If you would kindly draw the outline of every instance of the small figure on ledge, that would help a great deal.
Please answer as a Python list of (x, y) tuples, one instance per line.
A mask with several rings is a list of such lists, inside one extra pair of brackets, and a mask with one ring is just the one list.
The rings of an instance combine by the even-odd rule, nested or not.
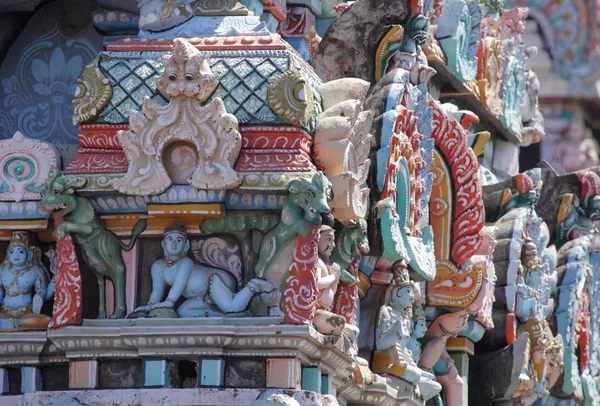
[(422, 305), (416, 302), (413, 306), (413, 315), (412, 332), (410, 337), (407, 343), (407, 348), (411, 353), (412, 358), (415, 363), (418, 363), (421, 357), (422, 353), (421, 345), (418, 340), (424, 337), (427, 330), (426, 320), (423, 309)]
[[(546, 335), (544, 314), (548, 313), (545, 304), (541, 303), (541, 288), (549, 283), (545, 275), (545, 269), (538, 255), (536, 246), (528, 235), (522, 247), (520, 273), (518, 277), (516, 303), (516, 315), (520, 322), (518, 330), (518, 336), (524, 332), (529, 333), (531, 357), (537, 377), (537, 381), (534, 391), (543, 396), (549, 395), (549, 391), (544, 387), (546, 370), (546, 348), (553, 337)], [(522, 377), (525, 378), (525, 372)]]
[(411, 334), (410, 324), (412, 317), (412, 306), (415, 298), (413, 284), (409, 277), (407, 267), (401, 260), (393, 265), (394, 279), (387, 292), (385, 305), (381, 307), (376, 328), (376, 350), (373, 356), (373, 363), (372, 372), (382, 374), (389, 374), (401, 378), (418, 386), (424, 399), (428, 400), (438, 394), (443, 387), (436, 382), (433, 374), (422, 369), (417, 366), (406, 346)]
[(51, 318), (40, 313), (44, 301), (51, 300), (54, 296), (54, 280), (41, 261), (41, 253), (39, 248), (33, 245), (32, 236), (29, 231), (13, 231), (5, 259), (0, 266), (0, 330), (31, 329), (46, 329)]
[[(254, 294), (274, 291), (274, 287), (266, 281), (258, 278), (251, 279), (242, 290), (235, 294), (236, 282), (232, 274), (225, 270), (199, 265), (186, 255), (190, 247), (184, 223), (179, 223), (167, 228), (163, 235), (162, 245), (164, 253), (164, 258), (156, 260), (151, 266), (152, 284), (152, 292), (147, 305), (137, 307), (129, 318), (150, 317), (209, 317), (222, 316), (226, 313), (243, 312), (247, 307)], [(182, 296), (186, 299), (175, 311), (174, 306)], [(170, 286), (167, 297), (163, 300), (166, 286)]]
[(313, 320), (313, 324), (317, 330), (323, 334), (340, 335), (345, 325), (346, 321), (344, 317), (331, 312), (341, 273), (340, 268), (338, 264), (330, 264), (330, 257), (335, 247), (335, 232), (333, 228), (334, 222), (333, 216), (328, 213), (322, 213), (322, 224), (319, 230), (319, 234), (318, 247), (319, 257), (316, 268), (317, 285), (318, 291), (317, 301), (318, 309)]

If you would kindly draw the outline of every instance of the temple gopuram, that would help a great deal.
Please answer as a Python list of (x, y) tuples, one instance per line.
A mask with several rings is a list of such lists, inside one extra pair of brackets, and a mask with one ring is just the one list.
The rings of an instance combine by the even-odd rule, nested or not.
[(0, 405), (394, 406), (600, 406), (600, 0), (0, 0)]

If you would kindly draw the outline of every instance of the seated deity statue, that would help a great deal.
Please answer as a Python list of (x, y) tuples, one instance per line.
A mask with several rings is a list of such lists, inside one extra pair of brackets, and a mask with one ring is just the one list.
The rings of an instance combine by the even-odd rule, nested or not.
[(381, 307), (376, 328), (376, 350), (373, 356), (373, 372), (376, 373), (393, 375), (417, 385), (424, 399), (428, 400), (438, 394), (442, 388), (440, 384), (435, 381), (435, 376), (431, 373), (419, 368), (412, 358), (412, 354), (407, 350), (406, 346), (411, 334), (412, 305), (414, 301), (414, 288), (405, 264), (399, 261), (394, 266), (394, 280), (386, 294), (386, 304)]
[[(162, 245), (164, 257), (155, 261), (151, 266), (152, 286), (152, 291), (147, 305), (137, 307), (131, 317), (175, 317), (174, 306), (182, 296), (185, 300), (176, 308), (176, 315), (181, 318), (192, 317), (210, 317), (221, 316), (227, 313), (235, 313), (244, 311), (255, 294), (274, 291), (275, 287), (265, 280), (257, 278), (251, 279), (239, 292), (235, 292), (236, 282), (232, 274), (225, 270), (199, 265), (186, 255), (190, 247), (184, 223), (178, 223), (167, 228), (163, 234)], [(170, 288), (165, 299), (164, 294), (168, 286)]]
[[(33, 245), (32, 235), (27, 231), (14, 231), (10, 241), (5, 259), (0, 266), (0, 330), (31, 329), (46, 329), (52, 318), (41, 313), (43, 302), (54, 298), (54, 278), (50, 274), (41, 261), (41, 252), (39, 248)], [(55, 268), (51, 267), (54, 274)]]
[(331, 312), (341, 273), (340, 268), (338, 264), (329, 264), (330, 257), (335, 247), (335, 232), (333, 228), (334, 222), (333, 216), (327, 212), (322, 215), (322, 224), (319, 231), (318, 249), (319, 255), (316, 268), (317, 275), (317, 287), (318, 291), (317, 300), (317, 310), (313, 320), (313, 324), (317, 330), (323, 334), (340, 335), (345, 325), (346, 321), (344, 317)]

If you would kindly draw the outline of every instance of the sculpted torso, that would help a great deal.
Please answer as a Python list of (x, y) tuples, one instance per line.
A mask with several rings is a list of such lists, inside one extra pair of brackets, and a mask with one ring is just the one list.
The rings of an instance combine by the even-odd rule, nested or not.
[(165, 261), (162, 259), (155, 261), (152, 266), (152, 271), (153, 279), (162, 279), (163, 283), (171, 287), (177, 291), (180, 287), (175, 285), (178, 281), (178, 275), (180, 275), (179, 279), (182, 280), (184, 275), (188, 275), (182, 292), (179, 294), (187, 299), (194, 298), (202, 299), (206, 292), (208, 284), (209, 275), (216, 273), (220, 275), (225, 283), (231, 290), (235, 290), (235, 283), (231, 275), (225, 271), (196, 264), (193, 260), (187, 257), (183, 257), (175, 264), (171, 266), (165, 265)]
[[(318, 300), (319, 304), (325, 307), (330, 308), (333, 304), (339, 281), (339, 266), (336, 270), (336, 264), (334, 264), (329, 267), (320, 259), (317, 263), (318, 279), (318, 289), (319, 287)], [(322, 289), (321, 286), (325, 286)]]
[[(28, 305), (32, 302), (32, 292), (35, 288), (36, 282), (39, 278), (43, 278), (43, 275), (40, 269), (36, 266), (32, 266), (16, 272), (13, 271), (10, 266), (3, 266), (1, 269), (1, 281), (5, 291), (5, 295), (3, 303), (4, 306), (9, 309), (14, 309)], [(40, 289), (42, 286), (40, 281), (40, 283)]]

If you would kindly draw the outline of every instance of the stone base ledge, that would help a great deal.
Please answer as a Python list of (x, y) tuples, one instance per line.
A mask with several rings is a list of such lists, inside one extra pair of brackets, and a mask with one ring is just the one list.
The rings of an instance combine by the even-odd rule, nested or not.
[(393, 406), (399, 405), (414, 406), (424, 406), (426, 402), (416, 395), (416, 387), (410, 383), (402, 379), (390, 376), (381, 376), (374, 374), (374, 379), (372, 383), (368, 385), (356, 383), (349, 379), (342, 385), (337, 388), (338, 398), (342, 398), (346, 401), (348, 405), (362, 405)]
[(280, 393), (289, 395), (299, 400), (302, 406), (320, 406), (324, 404), (314, 392), (287, 390), (224, 388), (170, 389), (145, 389), (99, 390), (62, 391), (38, 392), (12, 396), (0, 396), (0, 403), (4, 406), (65, 405), (76, 406), (80, 405), (97, 406), (143, 405), (162, 406), (170, 406), (174, 405), (185, 406), (212, 406), (216, 405), (225, 406), (248, 406), (258, 399), (270, 393)]
[(0, 332), (0, 365), (30, 365), (45, 362), (64, 362), (83, 359), (160, 357), (166, 358), (250, 356), (263, 357), (296, 357), (303, 363), (316, 366), (342, 380), (352, 374), (355, 362), (348, 352), (351, 343), (344, 337), (325, 336), (317, 332), (312, 326), (284, 324), (282, 317), (253, 317), (239, 318), (217, 317), (215, 318), (94, 320), (85, 320), (81, 326), (69, 326), (61, 329), (35, 332)]

